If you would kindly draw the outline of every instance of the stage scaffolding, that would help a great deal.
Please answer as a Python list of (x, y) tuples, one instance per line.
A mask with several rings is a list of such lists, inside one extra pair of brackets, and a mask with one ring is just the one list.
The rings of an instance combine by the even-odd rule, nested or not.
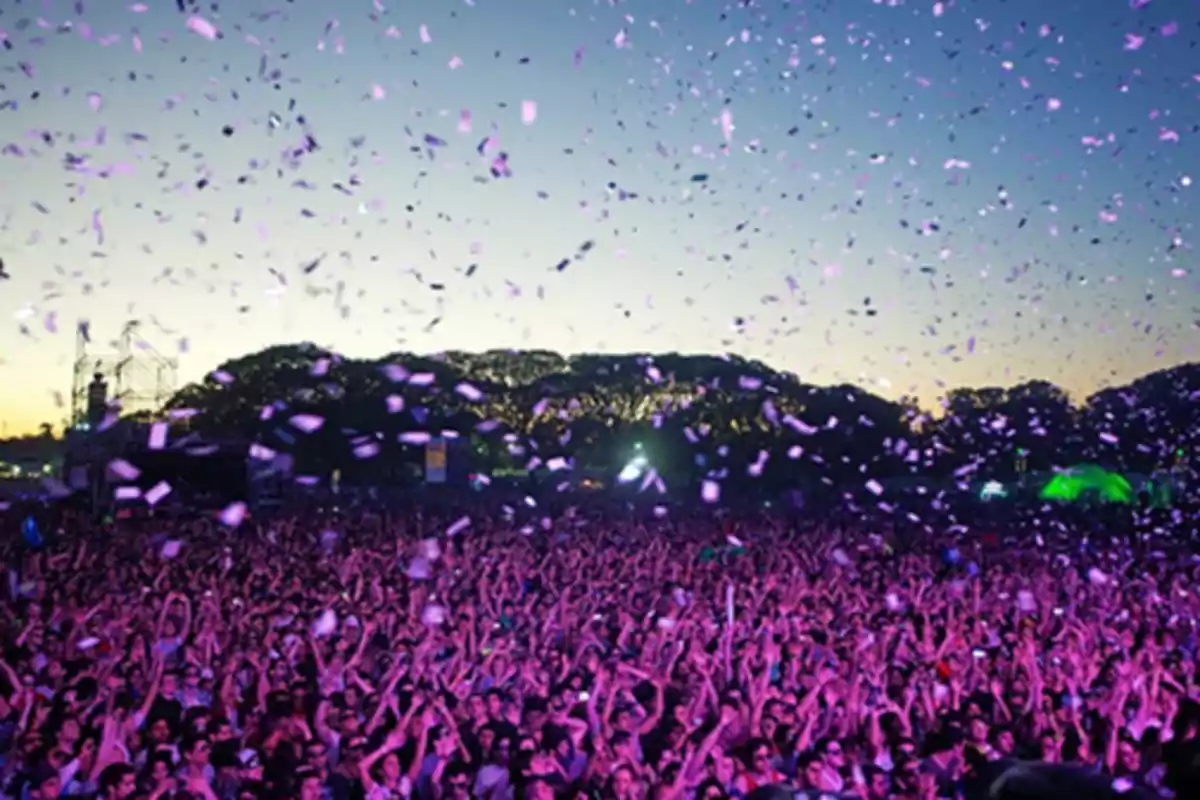
[(96, 352), (86, 322), (77, 327), (71, 398), (71, 417), (65, 440), (64, 475), (67, 485), (76, 492), (86, 492), (93, 512), (100, 513), (111, 505), (111, 487), (108, 482), (107, 465), (126, 451), (134, 441), (145, 440), (150, 422), (155, 420), (176, 389), (178, 361), (161, 355), (140, 335), (138, 321), (124, 324), (114, 350)]
[(96, 423), (89, 419), (89, 389), (98, 377), (108, 388), (106, 401), (110, 411), (121, 415), (156, 416), (177, 389), (178, 361), (159, 354), (140, 334), (140, 322), (132, 321), (124, 325), (114, 351), (100, 352), (93, 351), (87, 325), (78, 325), (76, 339), (76, 357), (74, 361), (70, 426), (75, 429), (87, 429)]

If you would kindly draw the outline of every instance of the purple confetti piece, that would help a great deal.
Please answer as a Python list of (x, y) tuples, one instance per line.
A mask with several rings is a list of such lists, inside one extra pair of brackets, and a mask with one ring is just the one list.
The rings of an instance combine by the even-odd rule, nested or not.
[(322, 417), (310, 414), (297, 414), (288, 421), (292, 426), (305, 433), (312, 433), (320, 429), (324, 424), (324, 420)]
[(219, 518), (223, 525), (233, 528), (238, 527), (245, 519), (247, 512), (247, 508), (245, 504), (241, 502), (236, 502), (226, 507), (220, 514)]

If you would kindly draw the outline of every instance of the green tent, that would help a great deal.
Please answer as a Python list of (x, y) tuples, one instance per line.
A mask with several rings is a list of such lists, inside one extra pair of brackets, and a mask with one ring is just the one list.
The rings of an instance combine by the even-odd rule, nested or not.
[(1040, 499), (1072, 502), (1076, 502), (1090, 495), (1094, 495), (1104, 502), (1128, 504), (1132, 503), (1134, 494), (1133, 488), (1127, 479), (1118, 473), (1108, 471), (1095, 465), (1079, 465), (1056, 475), (1040, 491)]

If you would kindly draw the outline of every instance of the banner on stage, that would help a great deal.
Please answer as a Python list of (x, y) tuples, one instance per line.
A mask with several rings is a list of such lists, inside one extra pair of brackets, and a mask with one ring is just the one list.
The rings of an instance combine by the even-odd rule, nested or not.
[(428, 484), (445, 484), (447, 479), (447, 448), (445, 438), (433, 438), (426, 446), (425, 461), (425, 479)]

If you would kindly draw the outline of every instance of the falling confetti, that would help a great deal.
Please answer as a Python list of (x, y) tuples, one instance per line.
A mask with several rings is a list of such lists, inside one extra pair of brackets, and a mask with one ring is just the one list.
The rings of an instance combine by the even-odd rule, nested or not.
[[(1088, 19), (1024, 19), (970, 14), (957, 2), (826, 4), (797, 18), (765, 6), (715, 39), (700, 5), (685, 3), (667, 20), (616, 7), (609, 16), (574, 16), (571, 37), (518, 51), (528, 20), (489, 16), (489, 47), (465, 33), (484, 18), (474, 2), (423, 23), (373, 0), (364, 27), (236, 6), (118, 4), (118, 16), (78, 3), (68, 17), (12, 19), (0, 34), (6, 76), (2, 262), (10, 334), (0, 347), (6, 407), (38, 403), (37, 419), (74, 416), (77, 392), (32, 364), (60, 363), (73, 343), (78, 363), (126, 364), (94, 426), (116, 437), (132, 418), (153, 421), (128, 439), (149, 450), (206, 459), (223, 429), (248, 433), (256, 467), (304, 464), (294, 482), (319, 486), (333, 470), (384, 470), (437, 441), (471, 439), (494, 461), (529, 466), (572, 490), (607, 437), (637, 427), (680, 464), (639, 466), (622, 485), (648, 496), (690, 494), (722, 513), (744, 489), (804, 475), (855, 505), (928, 524), (936, 493), (909, 499), (891, 481), (933, 475), (970, 485), (1029, 446), (1040, 469), (1101, 456), (1159, 469), (1188, 428), (1171, 408), (1196, 390), (1179, 365), (1196, 360), (1194, 239), (1195, 67), (1185, 60), (1194, 14), (1141, 0), (1089, 8)], [(145, 490), (137, 458), (105, 458), (123, 498), (153, 505), (179, 491), (163, 481)], [(141, 374), (180, 378), (163, 392), (124, 380)], [(1136, 378), (1166, 371), (1157, 396)], [(500, 482), (480, 473), (473, 485), (487, 496)], [(643, 356), (600, 356), (618, 347)]]
[(216, 40), (219, 35), (217, 28), (211, 23), (202, 17), (196, 16), (190, 16), (187, 21), (187, 26), (188, 30), (203, 38), (212, 41)]
[(538, 111), (536, 102), (526, 100), (522, 102), (521, 112), (521, 116), (523, 124), (530, 125), (536, 121)]

